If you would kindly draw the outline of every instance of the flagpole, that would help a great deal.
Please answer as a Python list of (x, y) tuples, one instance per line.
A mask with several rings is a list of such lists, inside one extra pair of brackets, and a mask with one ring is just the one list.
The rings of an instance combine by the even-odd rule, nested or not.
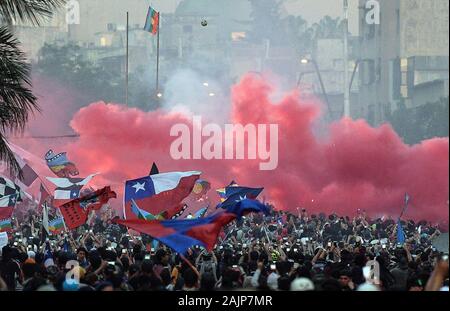
[(161, 13), (158, 13), (158, 17), (157, 36), (157, 59), (156, 78), (156, 92), (158, 95), (159, 91), (159, 59), (160, 41), (160, 23)]
[(407, 208), (409, 200), (409, 196), (407, 193), (405, 196), (405, 206), (403, 208), (399, 217), (399, 219), (402, 217)]
[(127, 12), (126, 15), (126, 83), (125, 98), (126, 105), (128, 108), (128, 98), (129, 78), (129, 12)]

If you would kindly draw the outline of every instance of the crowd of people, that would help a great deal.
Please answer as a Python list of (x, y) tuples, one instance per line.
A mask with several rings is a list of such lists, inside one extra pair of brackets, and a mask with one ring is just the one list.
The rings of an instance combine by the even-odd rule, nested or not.
[(402, 227), (406, 237), (405, 243), (397, 243), (397, 222), (392, 219), (371, 219), (359, 210), (354, 217), (308, 213), (306, 209), (300, 209), (294, 214), (274, 210), (269, 217), (259, 214), (250, 214), (224, 228), (213, 251), (209, 252), (200, 246), (194, 246), (185, 254), (178, 254), (150, 237), (130, 231), (125, 227), (113, 223), (109, 217), (98, 216), (91, 224), (82, 226), (70, 232), (66, 231), (53, 235), (44, 235), (41, 218), (33, 209), (22, 215), (16, 215), (14, 229), (9, 234), (8, 244), (1, 249), (0, 272), (0, 290), (19, 291), (201, 291), (228, 290), (307, 291), (448, 291), (448, 252), (438, 251), (431, 242), (441, 234), (438, 228), (426, 222), (402, 221)]

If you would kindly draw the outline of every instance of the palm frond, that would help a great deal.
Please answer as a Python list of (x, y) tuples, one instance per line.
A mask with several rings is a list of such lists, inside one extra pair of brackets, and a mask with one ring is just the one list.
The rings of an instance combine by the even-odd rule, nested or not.
[(6, 130), (18, 131), (22, 132), (28, 120), (29, 114), (39, 110), (37, 99), (31, 92), (30, 66), (26, 61), (24, 53), (19, 48), (19, 42), (15, 39), (10, 31), (7, 27), (0, 27), (0, 129), (3, 133)]
[(19, 164), (17, 161), (15, 156), (13, 152), (9, 147), (7, 143), (5, 138), (1, 132), (0, 134), (0, 161), (2, 161), (6, 163), (7, 168), (9, 171), (11, 176), (16, 176), (20, 178), (24, 177), (23, 176), (23, 173)]
[(29, 117), (29, 114), (39, 110), (37, 99), (31, 92), (30, 66), (26, 61), (25, 55), (19, 48), (19, 42), (14, 37), (8, 27), (0, 27), (0, 160), (5, 162), (12, 176), (21, 175), (20, 167), (6, 142), (5, 133), (12, 132), (23, 132)]
[(52, 12), (63, 5), (68, 1), (66, 0), (0, 0), (0, 21), (2, 20), (6, 23), (11, 25), (14, 21), (27, 22), (31, 22), (32, 24), (39, 25), (44, 19), (52, 16)]

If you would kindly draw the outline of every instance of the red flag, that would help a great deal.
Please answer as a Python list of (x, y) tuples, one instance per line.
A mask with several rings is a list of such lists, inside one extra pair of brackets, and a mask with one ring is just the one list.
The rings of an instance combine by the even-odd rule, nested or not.
[(74, 229), (86, 223), (90, 211), (94, 210), (98, 210), (112, 198), (116, 198), (117, 196), (115, 192), (111, 191), (109, 186), (102, 189), (96, 191), (80, 198), (70, 201), (60, 207), (61, 212), (64, 218), (66, 224), (69, 229)]

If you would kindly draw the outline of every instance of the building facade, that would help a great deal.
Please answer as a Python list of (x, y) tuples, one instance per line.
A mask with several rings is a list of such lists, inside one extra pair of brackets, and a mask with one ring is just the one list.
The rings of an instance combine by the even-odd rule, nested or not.
[[(448, 42), (449, 30), (448, 25), (449, 11), (449, 1), (443, 0), (422, 1), (418, 0), (385, 0), (371, 1), (379, 4), (380, 14), (380, 23), (369, 23), (366, 17), (370, 12), (372, 8), (366, 9), (367, 0), (360, 0), (359, 5), (360, 41), (359, 72), (359, 105), (361, 116), (365, 118), (372, 124), (377, 125), (385, 122), (391, 112), (396, 110), (399, 104), (403, 104), (410, 108), (420, 102), (412, 98), (425, 88), (420, 85), (438, 80), (448, 80), (448, 59), (449, 53)], [(445, 91), (440, 95), (445, 96)]]

